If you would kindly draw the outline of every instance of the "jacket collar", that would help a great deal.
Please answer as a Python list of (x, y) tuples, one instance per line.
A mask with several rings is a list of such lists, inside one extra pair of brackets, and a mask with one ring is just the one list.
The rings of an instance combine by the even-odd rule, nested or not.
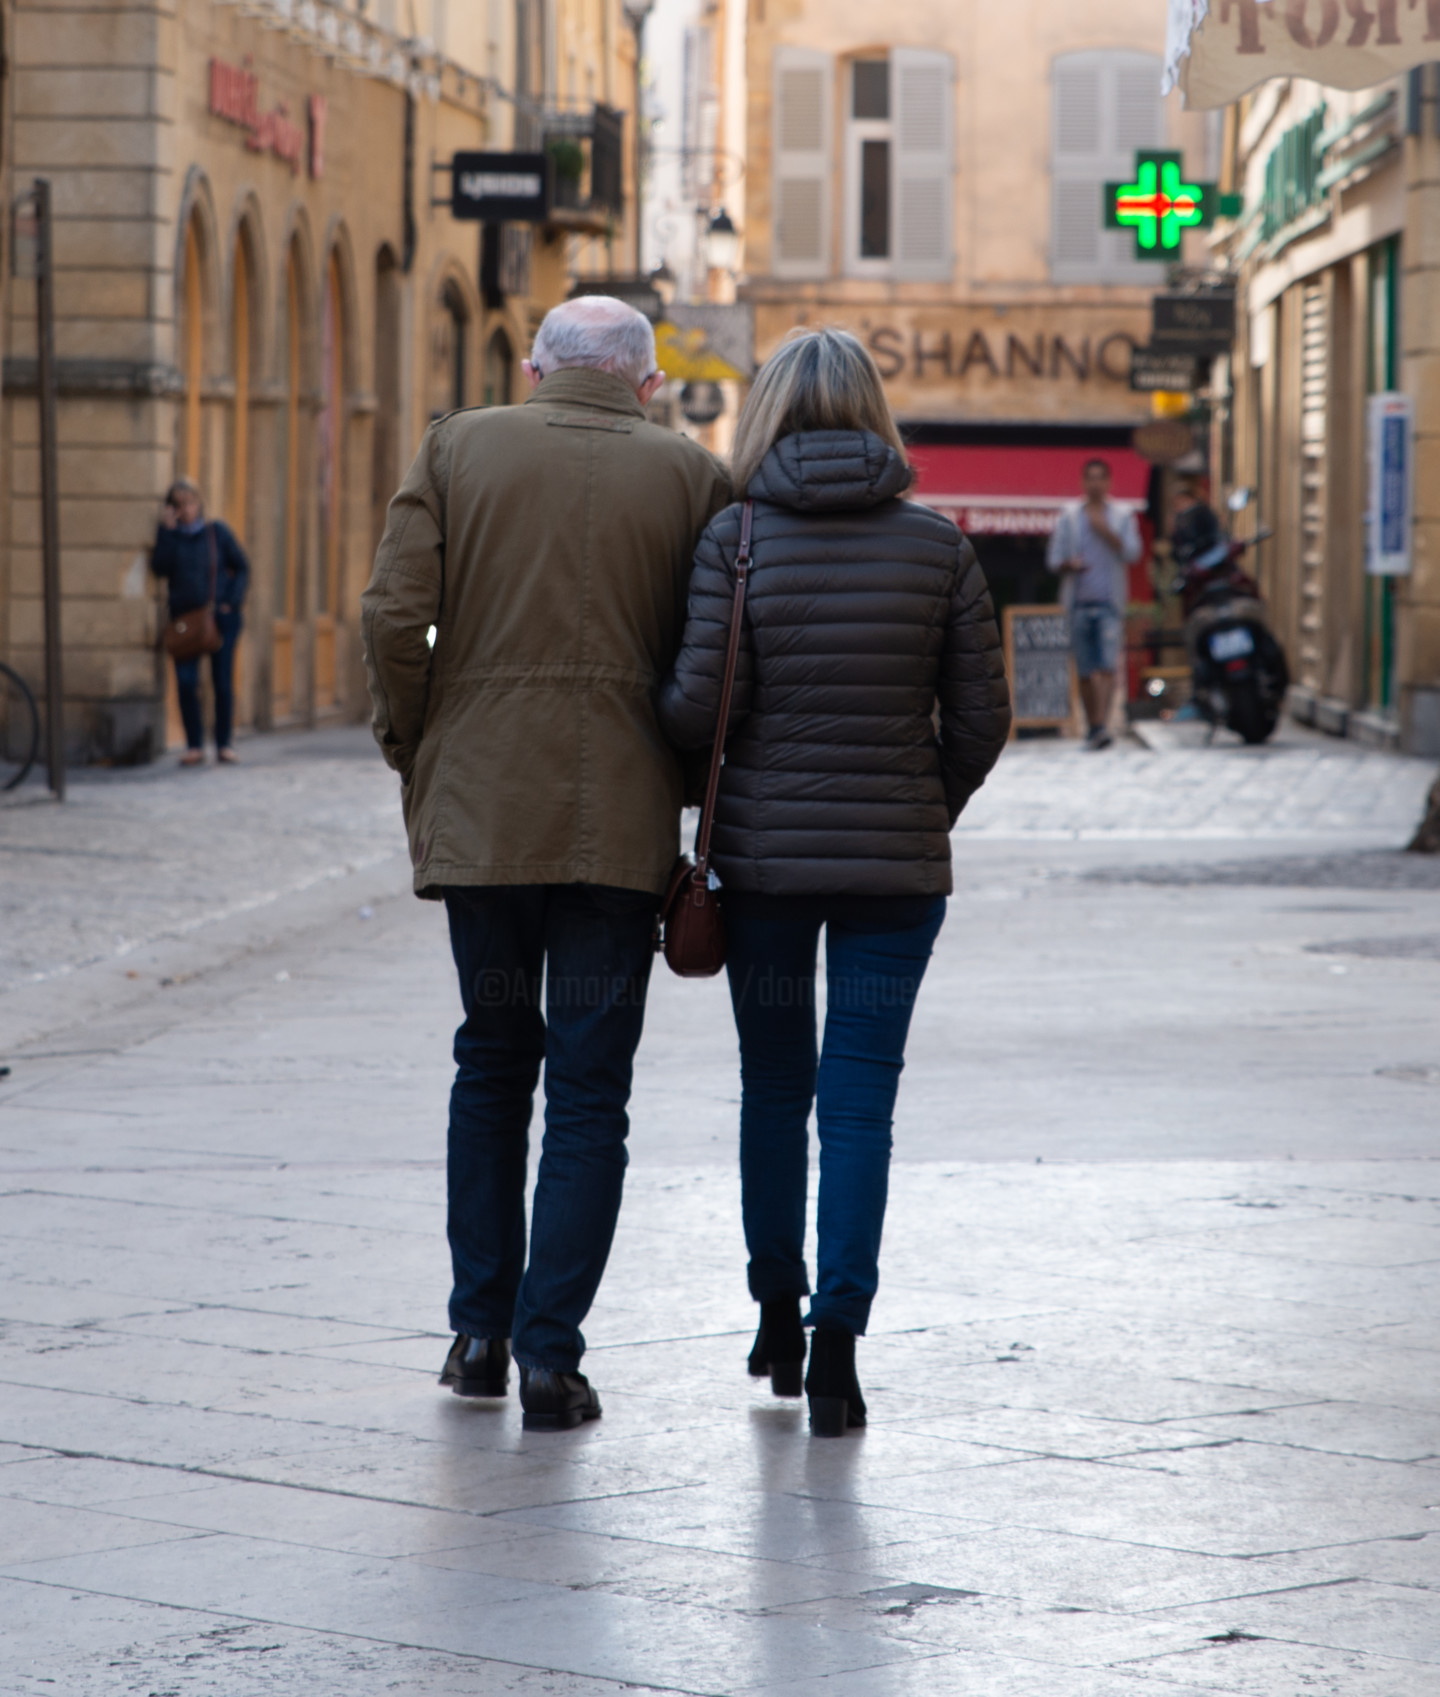
[(643, 418), (645, 413), (633, 389), (620, 378), (610, 373), (588, 368), (575, 367), (557, 370), (546, 375), (528, 398), (525, 404), (539, 403), (621, 413)]

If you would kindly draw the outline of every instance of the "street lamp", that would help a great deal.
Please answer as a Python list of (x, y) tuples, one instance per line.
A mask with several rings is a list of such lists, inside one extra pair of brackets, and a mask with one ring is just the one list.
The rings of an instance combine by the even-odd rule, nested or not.
[(643, 45), (645, 24), (656, 0), (622, 0), (622, 7), (626, 21), (632, 30), (635, 40), (634, 87), (634, 272), (638, 278), (642, 272), (642, 180), (643, 164), (642, 101), (643, 97), (642, 78)]
[(706, 234), (706, 255), (709, 268), (732, 273), (737, 267), (740, 249), (740, 234), (723, 205), (709, 221)]

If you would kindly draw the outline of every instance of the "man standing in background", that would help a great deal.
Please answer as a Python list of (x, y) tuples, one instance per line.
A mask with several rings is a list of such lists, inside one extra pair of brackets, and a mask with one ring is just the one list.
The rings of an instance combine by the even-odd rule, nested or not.
[(1106, 460), (1090, 459), (1083, 469), (1084, 500), (1064, 509), (1050, 540), (1046, 563), (1061, 576), (1061, 597), (1069, 615), (1071, 641), (1089, 730), (1085, 747), (1098, 751), (1114, 741), (1107, 724), (1113, 702), (1128, 591), (1128, 568), (1141, 557), (1142, 545), (1134, 513), (1110, 497), (1111, 472)]

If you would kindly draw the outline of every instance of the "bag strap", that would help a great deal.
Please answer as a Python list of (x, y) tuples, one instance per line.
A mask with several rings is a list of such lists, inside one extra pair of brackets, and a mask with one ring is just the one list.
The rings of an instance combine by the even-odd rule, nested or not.
[(216, 602), (218, 583), (218, 554), (214, 522), (208, 522), (206, 528), (210, 566), (210, 585), (209, 604), (213, 607)]
[(753, 501), (747, 500), (744, 504), (736, 563), (736, 582), (716, 730), (706, 791), (697, 836), (695, 882), (703, 882), (708, 878), (710, 844), (727, 728), (737, 667), (747, 583), (751, 560), (751, 538), (753, 515)]

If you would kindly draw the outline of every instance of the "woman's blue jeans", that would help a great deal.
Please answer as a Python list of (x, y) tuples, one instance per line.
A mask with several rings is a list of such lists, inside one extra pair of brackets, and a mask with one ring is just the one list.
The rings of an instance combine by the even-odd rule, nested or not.
[(758, 917), (737, 907), (727, 912), (728, 972), (740, 1044), (742, 1084), (740, 1144), (743, 1218), (749, 1261), (749, 1287), (757, 1302), (810, 1291), (804, 1258), (809, 1112), (816, 1105), (820, 1158), (817, 1277), (809, 1320), (863, 1335), (878, 1282), (878, 1260), (887, 1196), (893, 1112), (914, 1002), (945, 914), (946, 900), (938, 896), (923, 923), (889, 933), (860, 929), (832, 916), (827, 925), (827, 1007), (823, 1044), (818, 1053), (815, 986), (820, 918)]

